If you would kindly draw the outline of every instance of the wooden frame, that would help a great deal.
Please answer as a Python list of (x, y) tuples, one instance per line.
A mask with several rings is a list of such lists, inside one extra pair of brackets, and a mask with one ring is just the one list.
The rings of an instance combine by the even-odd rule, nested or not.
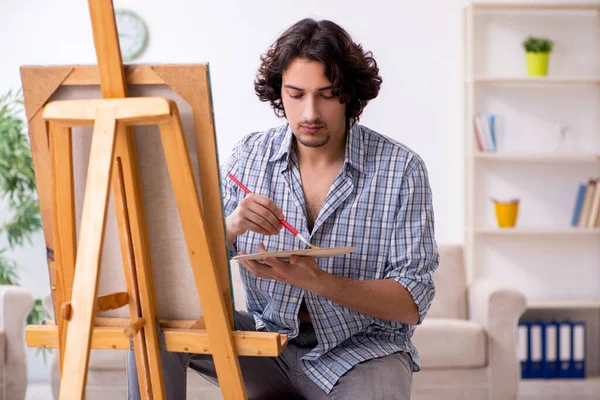
[[(83, 398), (85, 391), (90, 349), (130, 349), (133, 341), (142, 397), (150, 399), (164, 399), (165, 395), (160, 354), (159, 331), (164, 333), (166, 350), (212, 354), (223, 395), (226, 399), (247, 398), (237, 355), (278, 356), (287, 343), (287, 336), (276, 333), (235, 331), (224, 225), (208, 72), (208, 65), (162, 65), (122, 66), (113, 8), (110, 0), (89, 1), (99, 66), (21, 67), (21, 74), (46, 246), (56, 325), (28, 326), (26, 330), (27, 344), (33, 347), (58, 347), (60, 352), (61, 380), (60, 398)], [(137, 124), (158, 124), (198, 294), (204, 313), (202, 320), (162, 320), (158, 312), (136, 148), (132, 127)], [(105, 229), (109, 187), (114, 198), (127, 291), (112, 293), (97, 297), (101, 253)], [(127, 85), (151, 85), (166, 84), (192, 107), (199, 177), (202, 184), (198, 193), (177, 104), (170, 99), (145, 97), (127, 98)], [(79, 239), (77, 241), (73, 169), (72, 127), (81, 125), (94, 125)], [(49, 101), (59, 88), (71, 85), (99, 85), (104, 99)], [(130, 318), (97, 317), (96, 313), (120, 308), (128, 304)]]

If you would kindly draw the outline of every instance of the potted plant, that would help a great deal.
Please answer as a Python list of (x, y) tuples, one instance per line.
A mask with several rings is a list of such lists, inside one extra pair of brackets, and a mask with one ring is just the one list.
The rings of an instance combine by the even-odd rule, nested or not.
[(526, 57), (527, 71), (529, 76), (546, 76), (548, 71), (549, 55), (553, 48), (553, 43), (550, 39), (531, 36), (529, 36), (522, 43), (526, 53)]
[[(22, 99), (21, 92), (13, 93), (9, 91), (0, 98), (0, 198), (4, 207), (8, 207), (7, 213), (3, 212), (0, 221), (0, 284), (19, 286), (19, 265), (13, 260), (8, 257), (8, 250), (22, 246), (27, 242), (31, 243), (31, 236), (42, 228), (41, 216), (37, 199), (36, 187), (30, 146), (22, 115)], [(27, 319), (27, 324), (41, 324), (43, 320), (49, 317), (44, 308), (41, 299), (36, 299), (34, 305)], [(7, 243), (7, 247), (3, 247), (1, 243)], [(46, 351), (42, 351), (45, 360)]]

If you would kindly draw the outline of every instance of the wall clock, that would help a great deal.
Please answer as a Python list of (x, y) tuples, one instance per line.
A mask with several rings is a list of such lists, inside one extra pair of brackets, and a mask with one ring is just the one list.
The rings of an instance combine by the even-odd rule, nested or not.
[(135, 12), (125, 9), (115, 9), (115, 16), (121, 52), (123, 61), (131, 61), (136, 59), (142, 54), (146, 47), (148, 42), (148, 30), (146, 24)]

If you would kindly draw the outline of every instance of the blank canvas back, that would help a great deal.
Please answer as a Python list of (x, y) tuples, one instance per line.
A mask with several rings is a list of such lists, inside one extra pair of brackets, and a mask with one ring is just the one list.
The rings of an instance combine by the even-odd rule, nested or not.
[[(202, 314), (185, 240), (166, 162), (158, 126), (134, 126), (134, 132), (139, 164), (149, 243), (159, 315), (161, 319), (199, 319)], [(101, 267), (98, 295), (126, 291), (125, 281), (118, 228), (113, 197), (111, 192), (109, 199)], [(195, 181), (199, 193), (198, 163), (191, 106), (165, 85), (137, 85), (129, 88), (128, 97), (164, 97), (176, 101), (179, 109)], [(75, 127), (73, 131), (73, 163), (75, 190), (77, 236), (79, 236), (92, 135), (92, 127)], [(61, 86), (49, 100), (98, 98), (102, 97), (99, 86)], [(129, 317), (129, 308), (122, 308), (98, 315), (120, 317)]]

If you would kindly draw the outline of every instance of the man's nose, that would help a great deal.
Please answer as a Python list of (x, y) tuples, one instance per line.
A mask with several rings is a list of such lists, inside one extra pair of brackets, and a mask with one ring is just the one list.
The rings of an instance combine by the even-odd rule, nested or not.
[(305, 103), (303, 119), (306, 121), (310, 122), (318, 120), (320, 117), (320, 112), (319, 110), (318, 103), (314, 98), (310, 97), (308, 97)]

